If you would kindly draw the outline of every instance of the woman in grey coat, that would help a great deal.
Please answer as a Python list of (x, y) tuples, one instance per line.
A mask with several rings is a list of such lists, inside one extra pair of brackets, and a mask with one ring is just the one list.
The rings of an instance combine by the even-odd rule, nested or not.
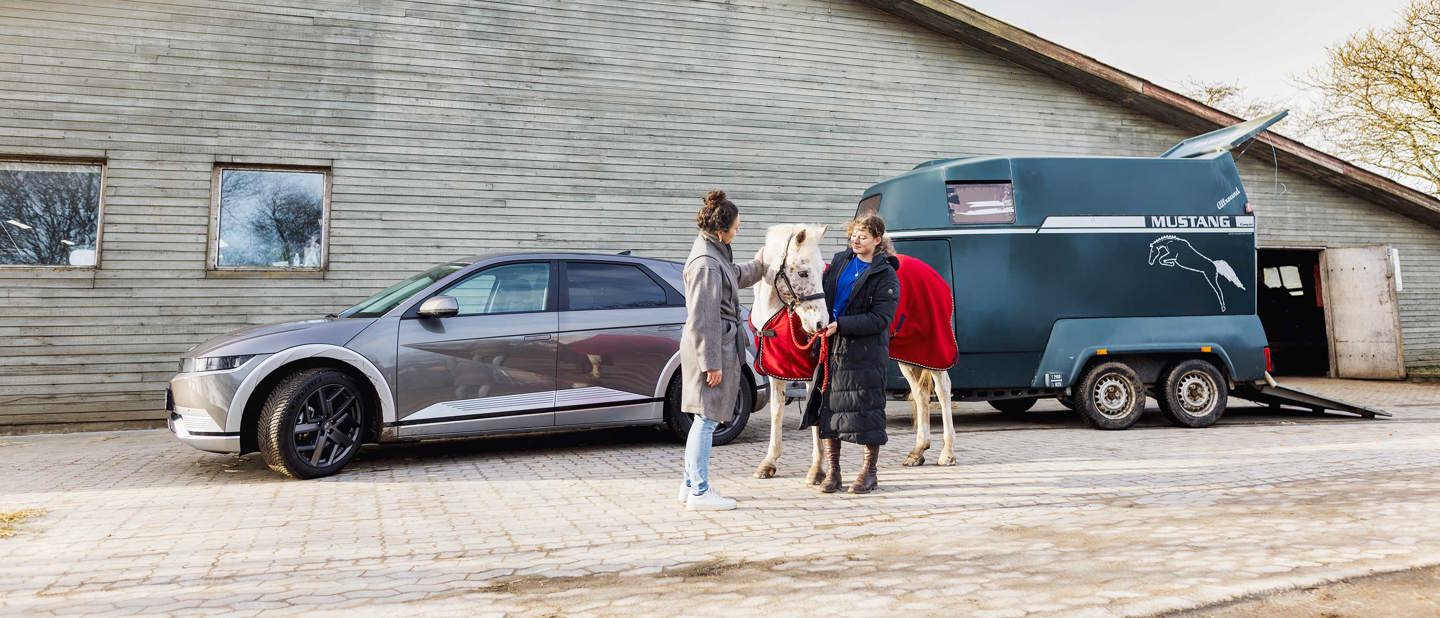
[(704, 205), (697, 214), (697, 226), (700, 232), (686, 261), (684, 274), (687, 314), (680, 345), (682, 379), (681, 412), (695, 415), (686, 442), (684, 480), (680, 494), (689, 510), (727, 510), (735, 508), (735, 501), (721, 496), (708, 483), (708, 465), (714, 431), (718, 424), (733, 421), (739, 390), (745, 382), (741, 370), (749, 342), (740, 323), (739, 287), (751, 287), (763, 277), (766, 267), (759, 259), (740, 265), (734, 264), (730, 244), (739, 230), (738, 209), (723, 191), (715, 190), (705, 196)]

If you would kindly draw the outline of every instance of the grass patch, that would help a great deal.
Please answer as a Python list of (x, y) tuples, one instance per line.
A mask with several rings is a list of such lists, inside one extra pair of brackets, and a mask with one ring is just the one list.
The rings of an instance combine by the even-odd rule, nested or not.
[(0, 512), (0, 538), (8, 538), (16, 535), (18, 531), (16, 527), (26, 521), (41, 516), (46, 512), (42, 509), (26, 509), (22, 510), (5, 512)]

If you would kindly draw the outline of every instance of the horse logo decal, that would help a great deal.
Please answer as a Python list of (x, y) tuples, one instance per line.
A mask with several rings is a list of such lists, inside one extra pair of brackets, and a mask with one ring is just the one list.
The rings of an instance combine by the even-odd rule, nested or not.
[(1201, 274), (1216, 296), (1223, 314), (1226, 309), (1225, 298), (1220, 281), (1222, 277), (1238, 288), (1245, 290), (1244, 286), (1231, 266), (1224, 260), (1211, 260), (1194, 248), (1188, 240), (1172, 235), (1165, 235), (1154, 240), (1150, 245), (1148, 264), (1152, 266), (1158, 264), (1167, 267), (1174, 267)]

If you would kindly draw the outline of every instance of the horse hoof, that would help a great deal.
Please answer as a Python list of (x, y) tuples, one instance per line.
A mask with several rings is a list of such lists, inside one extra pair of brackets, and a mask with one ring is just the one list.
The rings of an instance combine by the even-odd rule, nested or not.
[(902, 462), (902, 466), (910, 467), (921, 466), (926, 462), (923, 454), (916, 454), (912, 453)]
[(824, 476), (820, 467), (818, 466), (812, 466), (807, 473), (806, 482), (809, 485), (818, 485), (822, 484)]
[(948, 467), (957, 465), (957, 459), (953, 456), (942, 456), (940, 460), (937, 462), (937, 466)]
[(758, 467), (753, 476), (758, 479), (766, 479), (775, 477), (777, 473), (776, 467), (772, 464), (763, 464)]

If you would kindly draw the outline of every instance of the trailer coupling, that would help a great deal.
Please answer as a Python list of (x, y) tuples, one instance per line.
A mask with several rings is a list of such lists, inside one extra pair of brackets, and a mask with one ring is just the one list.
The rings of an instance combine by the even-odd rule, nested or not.
[(1329, 410), (1354, 414), (1367, 418), (1386, 417), (1392, 416), (1389, 412), (1335, 400), (1278, 384), (1267, 371), (1263, 381), (1237, 385), (1231, 395), (1247, 400), (1276, 407), (1284, 405), (1288, 406), (1306, 408), (1318, 413)]

